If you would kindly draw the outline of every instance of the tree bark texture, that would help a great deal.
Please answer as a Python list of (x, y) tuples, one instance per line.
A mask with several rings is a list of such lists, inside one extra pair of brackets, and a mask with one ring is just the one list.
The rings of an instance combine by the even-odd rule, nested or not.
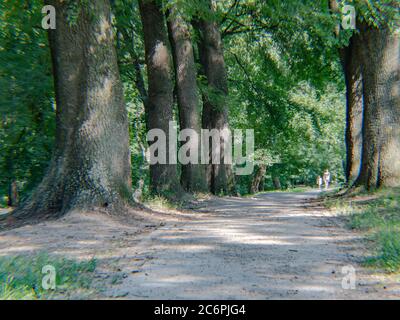
[[(202, 127), (205, 129), (213, 129), (222, 130), (229, 128), (228, 121), (228, 84), (220, 30), (218, 25), (215, 21), (202, 19), (195, 23), (200, 35), (199, 44), (198, 42), (200, 61), (204, 74), (207, 80), (208, 88), (208, 94), (203, 95)], [(224, 145), (226, 145), (221, 138), (221, 149), (220, 147), (221, 160), (220, 164), (211, 164), (207, 166), (207, 178), (210, 189), (214, 194), (233, 192), (234, 184), (234, 177), (231, 165), (223, 163)], [(211, 1), (209, 1), (209, 9), (213, 11)], [(216, 147), (210, 141), (211, 149)]]
[(361, 42), (359, 34), (354, 34), (351, 39), (349, 46), (345, 49), (343, 65), (346, 84), (346, 98), (347, 102), (346, 111), (346, 169), (346, 178), (349, 185), (358, 177), (361, 164), (362, 140), (363, 99), (362, 76), (362, 71), (360, 55), (360, 48)]
[(400, 185), (400, 100), (400, 58), (399, 35), (392, 32), (385, 25), (378, 28), (370, 26), (364, 26), (363, 33), (363, 52), (362, 56), (363, 66), (364, 114), (363, 131), (363, 151), (361, 171), (356, 185), (365, 186), (368, 190), (381, 187), (392, 187)]
[(48, 171), (41, 183), (26, 202), (13, 215), (17, 220), (32, 216), (58, 216), (72, 209), (84, 209), (94, 207), (106, 207), (110, 210), (120, 210), (131, 198), (131, 178), (128, 121), (119, 74), (112, 27), (109, 0), (89, 1), (87, 5), (79, 4), (79, 12), (75, 23), (69, 24), (70, 13), (66, 2), (59, 0), (46, 0), (46, 4), (52, 5), (56, 8), (57, 20), (56, 30), (49, 30), (49, 40), (52, 58), (56, 98), (56, 134), (54, 151)]
[[(172, 78), (173, 74), (172, 61), (168, 44), (168, 37), (164, 15), (162, 10), (161, 1), (155, 0), (139, 0), (140, 13), (143, 27), (148, 77), (148, 97), (146, 105), (147, 121), (147, 126), (148, 130), (155, 129), (160, 129), (164, 131), (167, 137), (167, 147), (171, 146), (168, 135), (169, 129), (169, 122), (173, 120), (173, 91), (174, 87)], [(171, 194), (179, 194), (181, 190), (176, 164), (155, 164), (150, 166), (150, 177), (151, 189), (153, 193), (166, 195)], [(169, 156), (167, 150), (167, 163), (169, 163)]]
[[(199, 100), (197, 82), (197, 72), (194, 59), (193, 47), (190, 32), (188, 25), (175, 6), (170, 11), (168, 15), (168, 28), (173, 55), (177, 93), (180, 124), (180, 130), (191, 129), (195, 131), (200, 138), (201, 133), (201, 110)], [(192, 137), (187, 143), (188, 143), (199, 151), (198, 164), (192, 164), (182, 165), (181, 182), (186, 191), (196, 191), (203, 192), (207, 191), (207, 187), (205, 166), (200, 164), (200, 141), (196, 142)]]

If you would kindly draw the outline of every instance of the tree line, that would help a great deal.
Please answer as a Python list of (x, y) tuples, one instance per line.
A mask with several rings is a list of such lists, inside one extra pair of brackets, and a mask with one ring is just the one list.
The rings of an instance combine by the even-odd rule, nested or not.
[[(310, 183), (320, 171), (329, 167), (338, 181), (343, 180), (349, 186), (362, 186), (369, 189), (399, 185), (399, 62), (398, 1), (354, 1), (357, 14), (357, 30), (341, 30), (341, 3), (332, 0), (255, 2), (247, 0), (211, 1), (114, 0), (82, 1), (33, 1), (8, 7), (3, 4), (0, 58), (8, 62), (0, 70), (3, 79), (13, 79), (4, 83), (1, 102), (3, 118), (0, 137), (4, 151), (0, 163), (3, 171), (2, 180), (9, 190), (9, 201), (16, 203), (16, 176), (20, 175), (28, 192), (25, 200), (13, 216), (22, 219), (32, 216), (57, 216), (75, 208), (101, 207), (117, 212), (133, 201), (132, 189), (141, 189), (147, 185), (151, 194), (160, 195), (176, 200), (186, 193), (211, 192), (217, 195), (263, 191), (267, 173), (271, 178), (272, 187), (279, 188), (297, 183)], [(192, 129), (199, 133), (201, 129), (253, 128), (256, 136), (255, 173), (247, 177), (235, 177), (232, 166), (225, 164), (152, 164), (147, 171), (144, 159), (146, 144), (145, 133), (153, 128), (168, 132), (169, 123), (176, 119), (181, 129)], [(48, 30), (48, 39), (38, 27), (41, 16), (37, 14), (44, 4), (56, 8), (56, 28)], [(214, 144), (210, 141), (212, 148), (218, 147), (223, 155), (225, 143)], [(28, 17), (23, 19), (14, 10), (19, 10)], [(8, 106), (19, 106), (11, 111)], [(48, 45), (50, 54), (44, 53)]]

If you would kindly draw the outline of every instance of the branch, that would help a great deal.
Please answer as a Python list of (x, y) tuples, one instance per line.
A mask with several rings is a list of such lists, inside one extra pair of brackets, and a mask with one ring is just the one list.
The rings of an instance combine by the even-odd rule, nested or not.
[(235, 0), (233, 4), (232, 4), (227, 12), (222, 19), (221, 24), (221, 25), (227, 20), (229, 15), (232, 11), (235, 7), (236, 8), (240, 1), (241, 0)]
[(258, 89), (254, 85), (249, 74), (244, 66), (241, 62), (238, 56), (234, 53), (230, 52), (232, 54), (240, 68), (242, 69), (252, 88), (257, 94), (261, 96), (261, 94)]

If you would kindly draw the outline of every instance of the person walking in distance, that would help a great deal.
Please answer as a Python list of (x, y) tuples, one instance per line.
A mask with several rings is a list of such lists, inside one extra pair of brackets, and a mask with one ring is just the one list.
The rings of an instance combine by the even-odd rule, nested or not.
[(316, 180), (319, 190), (323, 189), (322, 188), (323, 180), (321, 176), (318, 176), (317, 178), (317, 182)]
[(325, 187), (326, 190), (329, 189), (329, 186), (331, 178), (330, 172), (326, 169), (323, 175), (323, 180)]

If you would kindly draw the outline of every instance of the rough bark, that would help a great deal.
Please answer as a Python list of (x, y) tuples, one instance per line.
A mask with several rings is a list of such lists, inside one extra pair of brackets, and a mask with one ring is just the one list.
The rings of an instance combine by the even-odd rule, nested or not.
[[(147, 126), (148, 130), (155, 129), (161, 129), (166, 133), (167, 139), (167, 148), (170, 144), (168, 133), (169, 131), (169, 122), (173, 120), (173, 90), (174, 88), (172, 79), (173, 71), (171, 60), (170, 51), (168, 47), (168, 36), (165, 21), (160, 2), (155, 0), (139, 0), (140, 13), (143, 26), (144, 37), (148, 78), (148, 97), (146, 105), (147, 121)], [(176, 164), (169, 164), (169, 156), (167, 151), (167, 164), (155, 164), (150, 166), (150, 177), (151, 189), (153, 193), (173, 196), (173, 194), (178, 195), (181, 191)]]
[(251, 186), (250, 193), (254, 194), (255, 193), (259, 192), (260, 188), (260, 184), (261, 185), (265, 175), (266, 171), (266, 165), (259, 165), (255, 174), (253, 178), (252, 184)]
[(363, 26), (363, 52), (362, 56), (363, 68), (364, 106), (363, 139), (363, 151), (361, 171), (356, 184), (371, 189), (382, 187), (400, 186), (400, 129), (399, 125), (400, 119), (400, 57), (399, 34), (391, 33), (388, 27), (382, 25), (379, 29), (371, 26)]
[[(203, 94), (202, 128), (206, 129), (213, 129), (222, 130), (229, 128), (228, 121), (228, 107), (227, 103), (228, 97), (228, 84), (220, 30), (216, 21), (202, 19), (194, 22), (194, 26), (198, 29), (200, 37), (198, 44), (200, 60), (204, 74), (207, 80), (208, 87), (208, 91), (211, 95)], [(211, 164), (207, 166), (207, 178), (210, 189), (214, 194), (233, 192), (234, 184), (234, 178), (231, 164), (224, 164), (223, 154), (225, 142), (221, 138), (221, 147), (220, 152), (221, 156), (221, 160), (220, 164)], [(211, 1), (208, 1), (210, 10), (213, 10)], [(210, 141), (211, 149), (214, 147)]]
[(128, 121), (118, 69), (111, 20), (109, 0), (90, 1), (87, 7), (81, 5), (76, 23), (70, 25), (68, 19), (68, 4), (60, 0), (49, 0), (45, 3), (55, 6), (57, 15), (57, 29), (48, 31), (52, 58), (57, 108), (56, 113), (56, 136), (52, 159), (46, 175), (31, 197), (13, 215), (12, 219), (24, 219), (31, 216), (55, 217), (74, 209), (83, 209), (95, 207), (106, 207), (112, 211), (120, 209), (131, 199), (131, 180)]
[(345, 50), (343, 61), (343, 65), (346, 84), (346, 98), (347, 102), (346, 113), (346, 166), (345, 170), (347, 183), (350, 185), (358, 176), (361, 164), (362, 140), (363, 97), (362, 82), (362, 74), (359, 48), (361, 44), (359, 34), (354, 34), (351, 39), (349, 45)]
[[(362, 128), (363, 106), (362, 75), (362, 70), (360, 56), (360, 46), (361, 44), (360, 35), (355, 33), (350, 40), (349, 46), (344, 48), (339, 48), (339, 55), (343, 68), (346, 85), (346, 130), (345, 134), (346, 148), (346, 157), (345, 172), (347, 184), (351, 185), (354, 180), (358, 177), (361, 164), (362, 142)], [(328, 4), (332, 13), (336, 14), (340, 14), (339, 4), (337, 0), (330, 0)], [(334, 30), (336, 37), (339, 37), (341, 26), (337, 24)]]
[[(188, 25), (175, 7), (173, 7), (168, 14), (168, 28), (173, 55), (177, 93), (177, 99), (179, 112), (180, 126), (180, 130), (189, 129), (195, 130), (199, 138), (201, 134), (201, 111), (199, 101), (197, 82), (197, 72), (194, 60), (193, 46)], [(205, 166), (200, 164), (200, 144), (191, 138), (186, 144), (195, 148), (199, 151), (198, 164), (192, 164), (182, 165), (181, 182), (183, 187), (188, 191), (207, 191), (207, 187)]]

